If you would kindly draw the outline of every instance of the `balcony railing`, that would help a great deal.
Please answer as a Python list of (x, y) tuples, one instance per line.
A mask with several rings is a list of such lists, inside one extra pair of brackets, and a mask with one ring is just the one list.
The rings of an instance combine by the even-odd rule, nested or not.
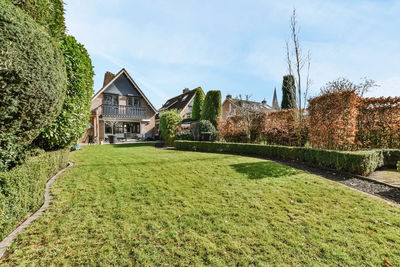
[(131, 106), (121, 105), (102, 105), (102, 113), (103, 117), (108, 117), (129, 118), (137, 118), (142, 119), (146, 118), (146, 109), (144, 108), (140, 108)]

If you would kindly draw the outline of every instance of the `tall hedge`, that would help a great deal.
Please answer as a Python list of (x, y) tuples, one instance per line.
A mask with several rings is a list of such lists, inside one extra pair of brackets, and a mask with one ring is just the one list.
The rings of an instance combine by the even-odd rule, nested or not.
[(13, 231), (16, 224), (20, 221), (26, 218), (28, 214), (35, 211), (40, 208), (44, 201), (44, 196), (47, 180), (61, 169), (67, 166), (68, 162), (69, 150), (65, 149), (51, 152), (39, 152), (37, 156), (30, 157), (22, 164), (13, 168), (9, 171), (4, 172), (0, 172), (0, 241), (8, 234)]
[(282, 91), (282, 96), (281, 109), (295, 109), (297, 108), (296, 95), (296, 90), (294, 76), (292, 75), (285, 75), (287, 76), (283, 76)]
[(73, 36), (66, 36), (61, 44), (61, 49), (63, 53), (67, 72), (67, 92), (61, 112), (53, 123), (40, 134), (37, 140), (39, 146), (47, 150), (53, 150), (66, 147), (75, 142), (81, 137), (87, 128), (90, 113), (91, 97), (93, 93), (93, 66), (89, 54), (82, 44), (78, 43)]
[(64, 17), (64, 5), (63, 0), (11, 0), (13, 4), (17, 6), (23, 10), (27, 14), (33, 18), (38, 24), (45, 28), (50, 35), (58, 40), (62, 40), (66, 29)]
[(207, 92), (204, 102), (203, 107), (203, 109), (201, 113), (201, 119), (210, 121), (217, 129), (217, 119), (221, 114), (222, 110), (221, 103), (221, 92), (218, 90), (212, 90)]
[(192, 119), (197, 120), (199, 120), (201, 117), (201, 112), (203, 107), (204, 101), (205, 96), (203, 91), (201, 87), (197, 87), (196, 90), (195, 96), (193, 101), (192, 114)]
[(173, 145), (173, 143), (175, 139), (178, 128), (179, 123), (183, 120), (182, 119), (178, 111), (176, 110), (170, 110), (163, 113), (162, 114), (160, 118), (160, 125), (162, 138), (165, 140), (167, 145)]
[(60, 112), (64, 98), (66, 87), (66, 72), (63, 57), (57, 44), (49, 34), (31, 18), (9, 1), (0, 1), (0, 102), (0, 171), (8, 168), (14, 161), (18, 154), (38, 136), (43, 129), (51, 124)]

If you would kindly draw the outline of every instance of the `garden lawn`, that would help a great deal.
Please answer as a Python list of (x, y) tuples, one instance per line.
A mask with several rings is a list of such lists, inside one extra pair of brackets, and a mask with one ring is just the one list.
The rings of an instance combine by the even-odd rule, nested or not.
[(400, 264), (400, 209), (389, 205), (385, 202), (316, 176), (269, 161), (255, 158), (221, 154), (201, 153), (156, 149), (150, 146), (136, 145), (108, 145), (104, 146), (88, 146), (71, 154), (75, 164), (52, 185), (53, 201), (45, 215), (34, 222), (16, 241), (5, 256), (5, 265), (33, 265), (139, 265), (143, 266), (236, 265), (369, 265), (384, 265), (384, 257), (396, 266)]

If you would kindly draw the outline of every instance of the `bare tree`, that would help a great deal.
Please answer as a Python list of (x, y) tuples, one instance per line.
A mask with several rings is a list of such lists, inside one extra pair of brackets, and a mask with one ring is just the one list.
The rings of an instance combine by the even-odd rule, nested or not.
[[(307, 56), (303, 55), (302, 48), (299, 39), (299, 29), (297, 19), (296, 9), (294, 7), (292, 14), (290, 22), (290, 41), (286, 41), (286, 58), (288, 66), (288, 70), (289, 74), (293, 75), (297, 89), (298, 93), (297, 92), (298, 122), (298, 131), (297, 131), (299, 146), (302, 142), (302, 134), (301, 132), (303, 128), (303, 112), (306, 106), (306, 102), (308, 93), (311, 85), (310, 72), (311, 53), (308, 50)], [(302, 94), (303, 70), (305, 64), (307, 67), (307, 72), (305, 82), (305, 86), (304, 95)], [(302, 97), (304, 97), (304, 107), (302, 104)]]
[(344, 77), (340, 77), (335, 80), (331, 81), (327, 83), (320, 89), (320, 94), (322, 95), (323, 94), (336, 92), (347, 91), (353, 91), (355, 92), (362, 97), (365, 93), (369, 92), (372, 88), (376, 87), (380, 87), (379, 86), (374, 80), (366, 78), (366, 77), (361, 78), (361, 82), (357, 84)]
[(304, 94), (304, 110), (306, 106), (306, 104), (308, 99), (307, 99), (310, 88), (312, 84), (312, 80), (310, 78), (310, 73), (311, 57), (311, 53), (312, 52), (308, 51), (307, 56), (306, 63), (307, 61), (307, 71), (306, 82), (306, 86)]
[[(286, 59), (288, 66), (288, 71), (290, 75), (294, 75), (296, 86), (298, 91), (297, 96), (298, 107), (300, 111), (306, 107), (306, 100), (310, 87), (312, 83), (310, 77), (310, 70), (311, 54), (308, 50), (307, 56), (303, 55), (301, 45), (299, 39), (299, 29), (297, 20), (296, 9), (294, 8), (291, 18), (290, 29), (290, 41), (286, 41)], [(305, 84), (304, 97), (302, 92), (302, 75), (303, 69), (306, 64), (307, 66), (307, 72), (306, 77)], [(302, 104), (302, 96), (304, 99), (304, 107)], [(302, 116), (302, 112), (300, 112), (300, 120)], [(294, 66), (294, 71), (292, 70)]]

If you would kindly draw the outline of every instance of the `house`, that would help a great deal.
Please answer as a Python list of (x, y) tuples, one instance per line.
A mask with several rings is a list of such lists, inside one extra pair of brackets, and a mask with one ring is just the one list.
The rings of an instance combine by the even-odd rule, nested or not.
[(170, 99), (166, 101), (164, 105), (158, 110), (159, 114), (159, 117), (165, 111), (174, 109), (178, 110), (180, 114), (183, 119), (191, 118), (193, 103), (194, 98), (196, 91), (198, 88), (202, 91), (201, 87), (199, 87), (192, 90), (190, 90), (187, 88), (183, 89), (183, 93)]
[(92, 97), (90, 127), (80, 141), (84, 143), (92, 142), (97, 143), (101, 143), (108, 140), (108, 136), (113, 135), (117, 138), (123, 138), (127, 139), (151, 137), (154, 135), (156, 110), (150, 101), (124, 68), (115, 75), (109, 72), (105, 72), (103, 87)]
[(224, 120), (231, 116), (238, 115), (244, 110), (252, 112), (261, 112), (259, 113), (267, 112), (271, 112), (276, 110), (272, 108), (272, 107), (268, 105), (266, 101), (264, 100), (261, 102), (257, 102), (235, 98), (234, 97), (233, 99), (231, 95), (227, 95), (222, 105), (222, 119)]

